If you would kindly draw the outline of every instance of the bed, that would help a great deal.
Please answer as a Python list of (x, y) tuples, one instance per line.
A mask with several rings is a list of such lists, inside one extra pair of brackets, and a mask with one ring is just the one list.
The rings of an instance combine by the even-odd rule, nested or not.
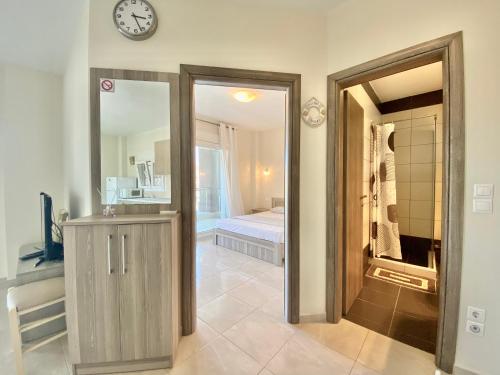
[(216, 245), (251, 256), (256, 258), (279, 266), (283, 265), (284, 258), (285, 238), (285, 230), (284, 198), (272, 198), (272, 210), (261, 212), (256, 214), (239, 216), (225, 219), (221, 219), (217, 221), (213, 240)]

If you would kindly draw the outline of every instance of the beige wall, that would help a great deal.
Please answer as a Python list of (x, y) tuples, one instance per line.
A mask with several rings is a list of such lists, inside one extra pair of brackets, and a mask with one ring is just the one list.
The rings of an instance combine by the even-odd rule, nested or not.
[(73, 218), (91, 214), (90, 168), (89, 117), (89, 63), (88, 59), (89, 47), (89, 21), (88, 0), (86, 2), (80, 21), (75, 27), (77, 31), (72, 44), (72, 48), (69, 54), (66, 69), (64, 75), (64, 129), (63, 133), (64, 141), (64, 183), (66, 207), (70, 210), (70, 216)]
[(7, 266), (0, 267), (6, 269), (8, 278), (14, 278), (16, 274), (18, 253), (20, 245), (41, 241), (40, 224), (40, 202), (39, 193), (43, 191), (52, 196), (56, 216), (59, 209), (64, 207), (63, 181), (62, 114), (62, 85), (63, 81), (61, 76), (12, 65), (6, 65), (0, 68), (5, 73), (3, 84), (0, 89), (4, 91), (2, 95), (2, 118), (0, 144), (0, 161), (3, 165), (0, 169), (4, 178), (0, 191), (3, 195), (0, 205), (0, 214), (3, 207), (2, 227), (0, 234), (4, 233), (3, 243), (4, 255), (7, 259)]
[[(421, 1), (402, 1), (378, 0), (374, 1), (345, 1), (329, 12), (328, 72), (332, 73), (340, 70), (422, 42), (461, 30), (464, 34), (465, 84), (466, 163), (465, 170), (465, 218), (463, 235), (464, 243), (459, 329), (456, 363), (459, 367), (469, 368), (481, 374), (498, 374), (498, 348), (500, 344), (500, 305), (497, 292), (498, 278), (497, 266), (500, 262), (498, 247), (500, 240), (500, 214), (496, 212), (500, 204), (500, 194), (496, 194), (494, 201), (495, 212), (492, 216), (471, 213), (473, 183), (487, 183), (500, 184), (498, 141), (500, 134), (497, 112), (499, 99), (498, 84), (500, 80), (500, 48), (494, 37), (500, 33), (498, 18), (500, 11), (500, 2), (492, 0), (469, 1), (465, 0)], [(475, 337), (465, 332), (466, 310), (468, 305), (485, 308), (487, 317), (484, 337)]]
[[(90, 13), (89, 61), (91, 66), (115, 68), (178, 72), (180, 63), (298, 73), (302, 75), (302, 102), (314, 96), (324, 103), (326, 99), (326, 18), (323, 13), (289, 8), (283, 9), (225, 0), (206, 1), (202, 0), (152, 0), (160, 20), (157, 32), (151, 39), (139, 43), (128, 40), (118, 33), (110, 17), (116, 2), (112, 0), (90, 0)], [(301, 134), (301, 297), (301, 314), (322, 314), (325, 310), (325, 218), (326, 126), (315, 129), (302, 125)], [(83, 165), (87, 165), (84, 160), (88, 157), (88, 150), (80, 153)], [(89, 195), (81, 197), (82, 201), (89, 201)]]

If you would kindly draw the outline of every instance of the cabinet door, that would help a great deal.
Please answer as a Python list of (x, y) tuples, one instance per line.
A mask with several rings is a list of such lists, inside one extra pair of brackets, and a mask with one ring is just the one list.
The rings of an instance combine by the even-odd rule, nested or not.
[(171, 314), (169, 310), (169, 302), (171, 286), (170, 281), (170, 239), (169, 224), (135, 224), (131, 225), (120, 225), (118, 230), (120, 242), (120, 280), (119, 284), (120, 292), (120, 321), (122, 360), (128, 360), (164, 357), (171, 354), (171, 332), (168, 323), (171, 319)]
[(113, 226), (98, 225), (96, 226), (82, 226), (76, 228), (76, 265), (75, 269), (77, 290), (76, 294), (76, 306), (78, 313), (78, 327), (80, 347), (80, 359), (82, 363), (94, 363), (120, 360), (119, 313), (118, 284), (117, 274), (118, 256), (117, 227)]

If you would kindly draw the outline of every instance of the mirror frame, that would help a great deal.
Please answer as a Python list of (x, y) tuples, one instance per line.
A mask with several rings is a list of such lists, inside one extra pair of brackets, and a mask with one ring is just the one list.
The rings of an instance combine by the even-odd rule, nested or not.
[(180, 211), (181, 196), (180, 165), (180, 123), (179, 100), (179, 74), (175, 73), (114, 69), (90, 68), (90, 165), (91, 181), (92, 215), (102, 215), (104, 206), (98, 191), (102, 191), (101, 186), (101, 131), (100, 120), (101, 116), (100, 109), (100, 79), (105, 78), (120, 80), (127, 80), (161, 82), (168, 82), (170, 90), (170, 113), (171, 191), (171, 204), (137, 204), (129, 205), (121, 204), (113, 205), (116, 214), (154, 214), (164, 210)]

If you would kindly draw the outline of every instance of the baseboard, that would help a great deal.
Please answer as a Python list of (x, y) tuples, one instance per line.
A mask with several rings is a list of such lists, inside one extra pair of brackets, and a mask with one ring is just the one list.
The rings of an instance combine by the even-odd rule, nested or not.
[(453, 375), (479, 375), (479, 373), (474, 371), (456, 366), (454, 366), (454, 368)]
[(16, 279), (11, 279), (3, 278), (1, 279), (0, 280), (0, 289), (6, 289), (17, 285)]
[(299, 319), (300, 323), (322, 323), (326, 322), (326, 313), (321, 313), (323, 314), (316, 314), (300, 315)]

